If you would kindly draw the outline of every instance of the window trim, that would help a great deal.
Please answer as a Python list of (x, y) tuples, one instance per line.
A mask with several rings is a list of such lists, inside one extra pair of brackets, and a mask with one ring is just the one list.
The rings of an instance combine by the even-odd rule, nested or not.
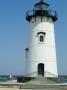
[(44, 32), (39, 32), (38, 31), (37, 36), (40, 34), (43, 34), (45, 36), (46, 33)]

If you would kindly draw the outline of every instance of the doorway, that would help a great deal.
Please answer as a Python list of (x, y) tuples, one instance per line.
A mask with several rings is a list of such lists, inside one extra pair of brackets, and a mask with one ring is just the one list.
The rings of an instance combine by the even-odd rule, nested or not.
[(39, 64), (38, 65), (38, 75), (45, 77), (44, 76), (44, 65), (45, 64), (41, 63)]

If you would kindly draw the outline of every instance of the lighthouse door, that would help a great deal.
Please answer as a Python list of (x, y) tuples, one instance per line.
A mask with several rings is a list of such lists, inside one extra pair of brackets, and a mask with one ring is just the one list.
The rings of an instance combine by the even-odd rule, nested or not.
[(39, 64), (38, 65), (38, 75), (40, 76), (44, 76), (44, 65), (45, 64), (41, 63)]

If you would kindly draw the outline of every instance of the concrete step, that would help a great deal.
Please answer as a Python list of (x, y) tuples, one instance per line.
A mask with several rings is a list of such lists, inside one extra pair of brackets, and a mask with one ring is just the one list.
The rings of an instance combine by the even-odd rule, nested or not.
[(39, 77), (34, 79), (33, 79), (27, 82), (27, 84), (50, 84), (59, 83), (55, 80), (53, 80), (41, 77)]
[(57, 78), (45, 78), (41, 76), (38, 77), (33, 79), (27, 82), (22, 85), (21, 84), (19, 88), (22, 89), (28, 89), (31, 90), (29, 89), (42, 90), (64, 90), (64, 87), (61, 86), (61, 83), (58, 83), (56, 79)]
[(26, 84), (22, 86), (20, 86), (20, 89), (34, 89), (43, 90), (41, 89), (48, 90), (63, 90), (65, 89), (60, 86), (52, 85), (34, 85), (30, 84)]

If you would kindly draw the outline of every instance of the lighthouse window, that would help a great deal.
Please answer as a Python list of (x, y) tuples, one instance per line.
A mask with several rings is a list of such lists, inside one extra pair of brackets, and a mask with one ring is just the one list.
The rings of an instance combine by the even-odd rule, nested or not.
[(43, 32), (38, 32), (37, 35), (39, 39), (39, 42), (44, 42), (45, 34), (47, 33)]
[(40, 38), (40, 42), (43, 42), (44, 40), (44, 36), (41, 35)]

